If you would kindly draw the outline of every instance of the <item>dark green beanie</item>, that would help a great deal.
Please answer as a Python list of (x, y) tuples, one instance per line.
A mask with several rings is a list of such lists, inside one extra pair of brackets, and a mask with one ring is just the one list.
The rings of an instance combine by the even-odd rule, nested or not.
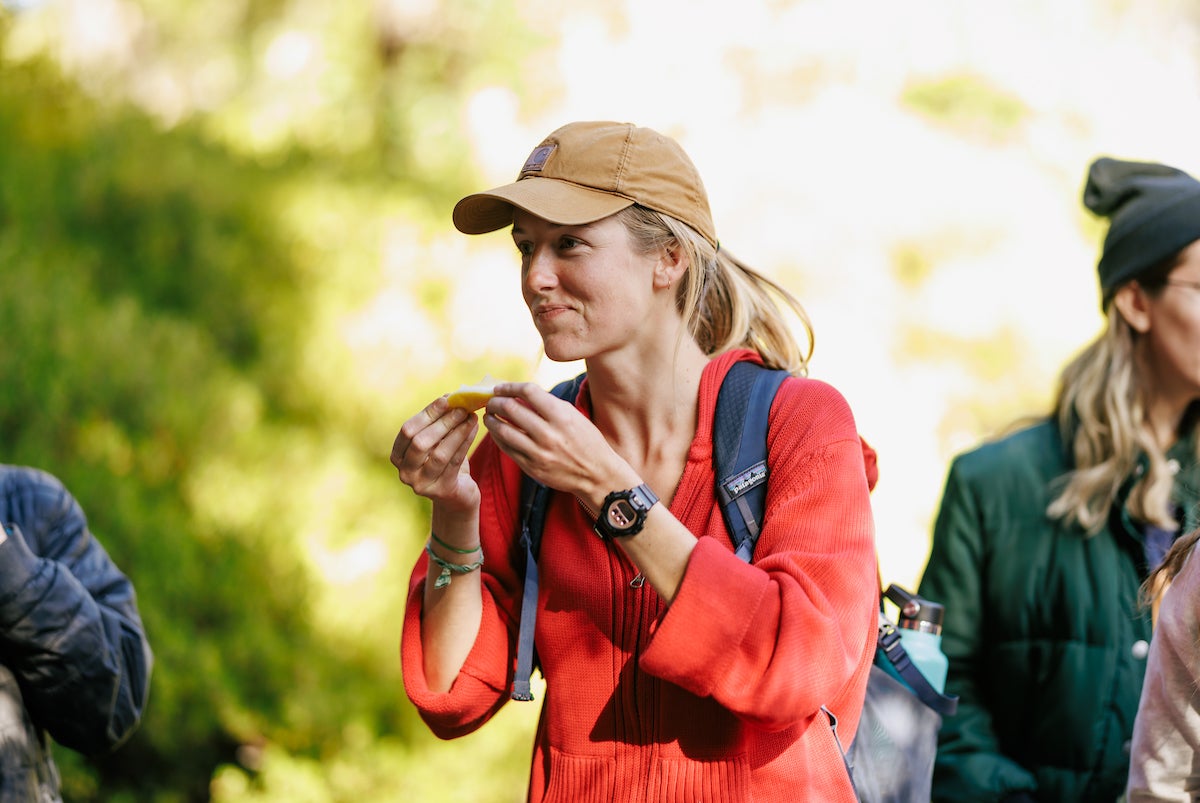
[(1089, 169), (1083, 199), (1085, 206), (1098, 215), (1109, 217), (1110, 222), (1098, 268), (1104, 308), (1120, 286), (1174, 255), (1200, 237), (1200, 182), (1181, 170), (1161, 164), (1125, 161), (1103, 157), (1094, 161)]

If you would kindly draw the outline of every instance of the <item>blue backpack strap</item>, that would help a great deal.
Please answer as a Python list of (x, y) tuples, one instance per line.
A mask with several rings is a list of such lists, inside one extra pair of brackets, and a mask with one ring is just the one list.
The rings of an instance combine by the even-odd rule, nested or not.
[(549, 488), (522, 474), (521, 485), (521, 506), (522, 516), (520, 541), (524, 555), (524, 581), (517, 647), (517, 665), (510, 696), (513, 700), (532, 701), (533, 697), (530, 683), (534, 662), (534, 635), (537, 612), (538, 590), (538, 571), (537, 558), (549, 495)]
[[(510, 695), (511, 699), (521, 701), (533, 701), (530, 680), (535, 662), (534, 638), (537, 612), (538, 590), (538, 557), (550, 492), (547, 487), (523, 474), (521, 480), (520, 502), (521, 522), (520, 542), (524, 556), (524, 582), (517, 645), (517, 665)], [(573, 379), (560, 382), (550, 392), (557, 397), (573, 403), (586, 374), (580, 374)]]
[(730, 537), (739, 558), (747, 562), (751, 560), (762, 525), (768, 471), (766, 456), (769, 412), (778, 388), (789, 375), (785, 370), (766, 368), (754, 362), (740, 361), (731, 367), (719, 391), (715, 412), (713, 430), (716, 491)]

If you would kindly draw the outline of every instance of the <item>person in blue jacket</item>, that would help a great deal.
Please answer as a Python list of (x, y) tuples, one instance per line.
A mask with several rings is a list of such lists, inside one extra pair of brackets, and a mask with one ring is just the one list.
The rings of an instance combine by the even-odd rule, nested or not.
[(1150, 614), (1140, 603), (1138, 589), (1178, 536), (1200, 527), (1200, 181), (1168, 165), (1104, 158), (1091, 164), (1083, 194), (1086, 207), (1109, 221), (1098, 269), (1105, 324), (1096, 339), (1063, 368), (1054, 409), (1038, 421), (956, 457), (949, 470), (920, 594), (945, 605), (942, 646), (950, 661), (945, 691), (959, 696), (958, 712), (942, 722), (933, 788), (933, 801), (1111, 803), (1123, 795), (1130, 763), (1131, 738), (1151, 640)]
[(81, 506), (57, 478), (33, 467), (0, 464), (0, 761), (0, 803), (61, 801), (58, 774), (50, 753), (47, 734), (58, 743), (88, 756), (116, 750), (138, 727), (148, 694), (152, 656), (138, 611), (134, 587), (90, 532)]

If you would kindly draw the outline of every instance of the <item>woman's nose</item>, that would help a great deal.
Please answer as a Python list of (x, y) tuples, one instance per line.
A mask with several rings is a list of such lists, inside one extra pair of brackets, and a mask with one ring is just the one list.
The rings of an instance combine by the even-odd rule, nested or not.
[(527, 262), (525, 274), (525, 281), (528, 288), (534, 291), (539, 291), (555, 286), (557, 282), (557, 262), (549, 249), (537, 248), (527, 258)]

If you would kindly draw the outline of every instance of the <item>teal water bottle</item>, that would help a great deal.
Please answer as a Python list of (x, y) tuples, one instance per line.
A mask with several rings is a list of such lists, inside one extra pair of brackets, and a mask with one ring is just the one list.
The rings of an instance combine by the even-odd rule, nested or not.
[(945, 606), (910, 593), (892, 583), (885, 592), (885, 596), (898, 606), (899, 612), (897, 627), (905, 651), (927, 680), (939, 693), (943, 693), (948, 669), (948, 660), (941, 648), (941, 637)]

